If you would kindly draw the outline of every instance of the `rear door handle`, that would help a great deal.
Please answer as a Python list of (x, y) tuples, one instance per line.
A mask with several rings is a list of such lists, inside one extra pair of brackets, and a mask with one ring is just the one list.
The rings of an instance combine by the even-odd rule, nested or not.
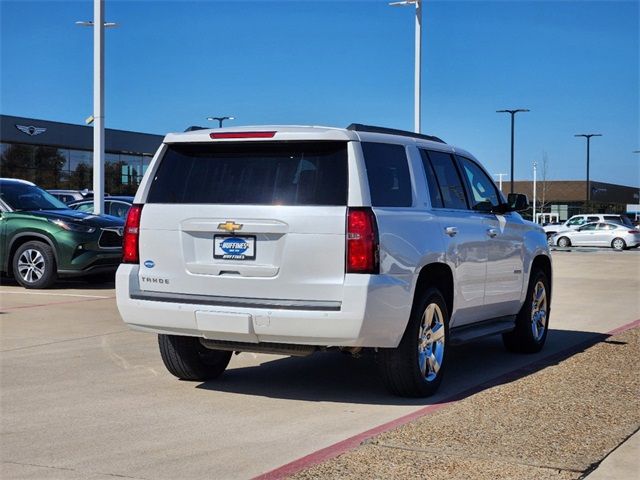
[(496, 237), (498, 235), (498, 231), (496, 229), (490, 228), (488, 229), (487, 230), (487, 235), (492, 238)]
[(458, 232), (458, 229), (455, 227), (446, 227), (445, 229), (445, 233), (451, 237), (455, 236)]

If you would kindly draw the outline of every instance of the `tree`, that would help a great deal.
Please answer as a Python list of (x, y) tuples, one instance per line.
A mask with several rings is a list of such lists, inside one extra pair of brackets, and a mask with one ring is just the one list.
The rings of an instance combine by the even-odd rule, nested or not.
[(544, 213), (546, 208), (550, 202), (547, 202), (547, 194), (548, 182), (547, 184), (548, 176), (548, 157), (547, 152), (543, 152), (541, 165), (540, 172), (540, 212)]
[(3, 154), (0, 159), (0, 163), (1, 173), (3, 177), (12, 178), (16, 178), (31, 181), (35, 181), (33, 167), (34, 147), (26, 145), (16, 144), (11, 144)]
[(76, 168), (70, 175), (70, 184), (71, 188), (81, 190), (86, 189), (90, 189), (92, 183), (93, 169), (89, 167), (86, 163), (83, 162), (78, 164)]
[(57, 148), (44, 146), (37, 146), (33, 157), (33, 161), (35, 183), (45, 189), (56, 188), (60, 186), (63, 168), (66, 162), (66, 158), (61, 154)]

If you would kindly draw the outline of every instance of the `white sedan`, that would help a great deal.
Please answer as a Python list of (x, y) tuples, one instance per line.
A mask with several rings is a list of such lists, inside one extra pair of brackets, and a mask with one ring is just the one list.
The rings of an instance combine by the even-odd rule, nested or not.
[(640, 243), (640, 231), (631, 227), (608, 222), (594, 222), (586, 224), (575, 230), (569, 230), (556, 233), (551, 239), (551, 244), (559, 247), (582, 246), (591, 246), (610, 247), (616, 250), (622, 250), (637, 247)]

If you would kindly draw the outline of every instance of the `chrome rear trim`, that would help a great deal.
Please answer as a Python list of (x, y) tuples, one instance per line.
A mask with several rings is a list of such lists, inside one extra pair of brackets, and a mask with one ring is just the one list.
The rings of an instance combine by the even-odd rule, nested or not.
[(321, 311), (341, 311), (341, 302), (335, 301), (299, 300), (275, 299), (247, 298), (216, 296), (198, 295), (143, 291), (134, 291), (130, 293), (130, 299), (149, 301), (214, 306), (222, 306), (246, 308), (262, 308), (292, 310)]

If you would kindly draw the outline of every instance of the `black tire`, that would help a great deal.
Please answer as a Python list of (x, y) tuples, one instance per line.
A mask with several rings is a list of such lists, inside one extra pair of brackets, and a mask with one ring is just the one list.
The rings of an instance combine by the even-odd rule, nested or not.
[(571, 245), (571, 241), (566, 237), (562, 237), (558, 239), (557, 244), (558, 246), (563, 248), (572, 246)]
[(50, 245), (44, 242), (38, 241), (29, 241), (18, 247), (12, 259), (12, 273), (17, 282), (24, 287), (30, 289), (44, 289), (49, 287), (57, 280), (57, 269), (54, 252)]
[(173, 375), (183, 380), (198, 381), (210, 380), (218, 377), (225, 371), (233, 352), (208, 349), (201, 344), (199, 338), (193, 337), (158, 334), (158, 340), (161, 356), (167, 370)]
[(621, 238), (617, 237), (611, 242), (611, 246), (614, 250), (618, 251), (622, 251), (626, 249), (627, 249), (627, 247), (626, 242)]
[[(517, 316), (515, 330), (503, 334), (503, 342), (508, 351), (520, 353), (535, 353), (540, 351), (543, 347), (547, 338), (551, 300), (551, 292), (549, 286), (549, 281), (545, 273), (541, 270), (534, 270), (531, 275), (525, 301), (520, 311)], [(534, 310), (537, 304), (541, 306), (541, 299), (534, 303), (534, 293), (540, 291), (536, 288), (539, 284), (543, 284), (545, 298), (544, 311), (544, 330), (540, 334), (540, 321), (536, 322), (536, 329), (534, 333)]]
[[(397, 348), (378, 349), (377, 359), (382, 380), (389, 391), (394, 394), (404, 397), (425, 397), (435, 394), (442, 380), (445, 371), (448, 349), (449, 327), (449, 314), (443, 294), (437, 288), (428, 288), (418, 296), (414, 302), (410, 319), (400, 343)], [(422, 329), (423, 315), (431, 304), (435, 304), (440, 311), (435, 310), (435, 316), (441, 315), (441, 322), (444, 333), (443, 349), (439, 368), (435, 374), (429, 371), (429, 361), (425, 362), (426, 374), (422, 372), (419, 362), (419, 343), (418, 338)], [(432, 343), (430, 347), (435, 353), (440, 344)]]

